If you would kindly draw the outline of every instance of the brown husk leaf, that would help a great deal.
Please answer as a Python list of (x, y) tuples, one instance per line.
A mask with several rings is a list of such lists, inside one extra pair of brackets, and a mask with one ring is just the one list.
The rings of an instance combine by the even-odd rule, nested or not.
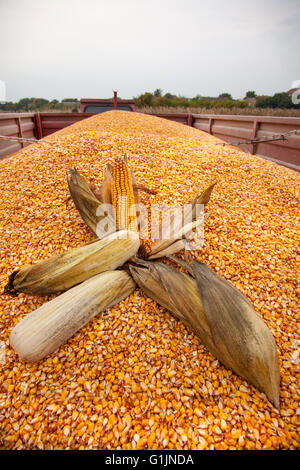
[[(98, 238), (102, 238), (115, 231), (115, 222), (111, 214), (100, 215), (101, 203), (94, 194), (87, 181), (79, 174), (75, 168), (70, 170), (70, 173), (67, 178), (70, 195), (81, 217), (89, 228)], [(109, 185), (106, 179), (104, 179), (101, 189), (103, 203), (109, 203)], [(106, 218), (108, 225), (106, 230), (102, 232), (99, 231), (98, 224), (105, 218)]]
[(130, 266), (131, 274), (138, 285), (147, 295), (172, 312), (175, 316), (181, 320), (196, 334), (207, 349), (226, 366), (265, 393), (270, 401), (278, 408), (279, 404), (279, 386), (280, 380), (278, 356), (274, 339), (271, 333), (260, 317), (256, 313), (247, 299), (232, 285), (201, 263), (194, 260), (191, 267), (194, 273), (195, 279), (174, 268), (161, 263), (136, 260), (137, 266)]

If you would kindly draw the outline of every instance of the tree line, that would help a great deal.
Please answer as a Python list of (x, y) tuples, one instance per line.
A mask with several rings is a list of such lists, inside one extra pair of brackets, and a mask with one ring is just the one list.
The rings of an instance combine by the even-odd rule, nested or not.
[(80, 101), (76, 98), (66, 98), (60, 101), (56, 99), (50, 101), (46, 99), (42, 98), (24, 98), (16, 102), (8, 102), (0, 103), (0, 110), (4, 111), (17, 112), (42, 111), (48, 110), (67, 111), (73, 110), (77, 112), (80, 108)]
[(277, 93), (272, 96), (257, 96), (256, 92), (252, 90), (247, 91), (243, 99), (234, 99), (231, 94), (225, 92), (220, 94), (218, 97), (213, 97), (197, 95), (193, 98), (189, 98), (168, 93), (163, 94), (162, 89), (156, 89), (153, 93), (147, 92), (140, 95), (135, 98), (136, 106), (137, 108), (148, 107), (162, 107), (205, 108), (246, 108), (250, 106), (260, 108), (300, 109), (300, 105), (294, 104), (291, 97), (288, 93), (284, 92)]
[[(252, 90), (246, 92), (243, 99), (234, 99), (230, 93), (225, 92), (216, 97), (197, 95), (191, 98), (169, 93), (163, 93), (162, 89), (157, 89), (153, 92), (146, 92), (134, 97), (137, 109), (148, 107), (155, 108), (161, 107), (178, 108), (229, 108), (244, 108), (253, 107), (257, 108), (300, 109), (300, 104), (294, 104), (289, 94), (285, 92), (276, 93), (272, 96), (257, 96), (256, 92)], [(66, 98), (60, 101), (54, 99), (50, 101), (43, 98), (24, 98), (16, 102), (10, 102), (0, 103), (0, 111), (20, 112), (53, 110), (60, 111), (70, 111), (77, 112), (80, 108), (80, 101), (76, 98)]]

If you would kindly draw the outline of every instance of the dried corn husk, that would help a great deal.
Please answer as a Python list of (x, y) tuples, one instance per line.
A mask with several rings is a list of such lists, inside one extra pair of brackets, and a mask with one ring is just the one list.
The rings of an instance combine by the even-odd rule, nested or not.
[(204, 264), (193, 259), (192, 267), (214, 343), (218, 351), (218, 356), (225, 365), (233, 370), (239, 375), (245, 378), (266, 394), (269, 399), (275, 406), (279, 408), (280, 375), (278, 355), (274, 338), (267, 326), (254, 310), (251, 304), (245, 296), (229, 282), (219, 276)]
[(203, 343), (210, 351), (214, 349), (214, 345), (209, 327), (206, 318), (196, 282), (192, 277), (166, 264), (135, 259), (134, 261), (138, 265), (129, 265), (130, 271), (135, 281), (142, 290), (151, 298), (171, 312), (182, 321), (200, 337)]
[(131, 277), (124, 271), (118, 270), (116, 271), (108, 271), (97, 275), (89, 279), (83, 283), (71, 289), (45, 304), (22, 319), (13, 329), (10, 335), (10, 343), (20, 358), (27, 362), (35, 362), (40, 360), (57, 349), (96, 315), (100, 312), (107, 309), (117, 303), (131, 294), (135, 288), (135, 284)]
[(150, 297), (169, 310), (180, 319), (197, 334), (208, 350), (226, 366), (250, 382), (266, 394), (270, 401), (277, 407), (279, 406), (279, 386), (280, 380), (278, 356), (274, 339), (270, 331), (254, 310), (246, 298), (228, 282), (218, 276), (206, 266), (193, 260), (192, 267), (195, 279), (188, 275), (167, 265), (142, 261), (139, 266), (131, 266), (130, 270), (135, 281), (145, 292)]
[[(204, 218), (199, 218), (192, 222), (188, 223), (179, 229), (169, 238), (165, 240), (162, 240), (155, 245), (150, 251), (147, 255), (147, 259), (151, 260), (161, 258), (165, 256), (169, 256), (174, 254), (183, 249), (185, 249), (188, 244), (188, 240), (191, 235), (192, 230), (200, 226), (204, 222)], [(208, 218), (211, 212), (204, 217)]]
[(11, 276), (6, 292), (11, 293), (21, 292), (39, 295), (47, 295), (52, 293), (64, 291), (95, 275), (105, 271), (113, 270), (122, 265), (138, 251), (140, 243), (139, 238), (137, 233), (123, 230), (109, 235), (101, 240), (97, 239), (81, 247), (70, 250), (62, 254), (53, 256), (34, 265), (23, 268)]
[(111, 164), (107, 164), (107, 165), (104, 172), (104, 176), (101, 187), (101, 201), (106, 204), (112, 204), (112, 187), (113, 181), (112, 170), (112, 166)]
[[(70, 173), (67, 178), (70, 195), (82, 219), (93, 233), (99, 238), (106, 236), (111, 233), (115, 232), (116, 228), (115, 217), (109, 210), (109, 205), (112, 203), (109, 200), (109, 187), (105, 186), (102, 186), (102, 196), (104, 200), (100, 201), (95, 195), (87, 181), (79, 174), (75, 168), (70, 170)], [(106, 228), (105, 232), (99, 229), (99, 223), (105, 219)], [(105, 206), (105, 210), (101, 209)], [(102, 202), (106, 205), (103, 206)]]
[(170, 219), (171, 235), (167, 240), (163, 240), (159, 242), (152, 248), (148, 254), (147, 259), (155, 259), (174, 254), (184, 248), (186, 244), (182, 239), (188, 238), (193, 230), (199, 226), (204, 220), (208, 218), (211, 212), (204, 217), (197, 218), (197, 210), (196, 212), (197, 205), (202, 205), (205, 207), (209, 201), (213, 189), (216, 183), (213, 183), (198, 196), (198, 191), (184, 215), (185, 219), (189, 221), (182, 227), (182, 217), (175, 218), (173, 214)]
[[(104, 173), (104, 177), (99, 188), (94, 188), (78, 173), (76, 169), (70, 169), (70, 173), (67, 178), (70, 194), (79, 213), (84, 221), (90, 229), (98, 238), (102, 238), (122, 228), (132, 228), (127, 219), (128, 215), (126, 209), (124, 214), (121, 210), (122, 221), (124, 217), (128, 225), (119, 227), (117, 221), (120, 214), (120, 207), (114, 207), (114, 199), (119, 195), (126, 196), (130, 204), (133, 195), (134, 201), (134, 205), (129, 204), (131, 212), (131, 224), (134, 225), (134, 220), (140, 215), (135, 213), (135, 206), (139, 204), (138, 189), (133, 171), (127, 165), (127, 158), (124, 159), (117, 157), (113, 164), (108, 164), (105, 169)], [(124, 188), (119, 187), (119, 183), (115, 179), (113, 175), (115, 165), (121, 164), (125, 164), (123, 170), (128, 171), (129, 177), (128, 186), (125, 194), (123, 194)]]

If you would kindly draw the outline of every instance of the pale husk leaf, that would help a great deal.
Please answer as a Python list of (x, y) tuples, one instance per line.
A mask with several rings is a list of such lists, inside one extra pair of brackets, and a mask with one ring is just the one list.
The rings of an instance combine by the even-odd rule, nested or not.
[[(216, 183), (216, 181), (198, 195), (198, 190), (195, 196), (189, 207), (185, 209), (184, 214), (185, 220), (190, 221), (183, 226), (182, 225), (182, 217), (175, 217), (174, 214), (170, 217), (170, 223), (171, 233), (167, 240), (163, 240), (157, 243), (151, 250), (148, 255), (148, 259), (156, 259), (165, 256), (161, 253), (165, 252), (169, 255), (178, 252), (182, 248), (182, 244), (175, 245), (174, 242), (183, 237), (187, 237), (189, 233), (203, 222), (203, 220), (207, 219), (211, 213), (207, 214), (204, 218), (200, 218), (196, 221), (197, 215), (197, 205), (201, 205), (206, 206), (210, 200), (211, 194)], [(174, 248), (181, 247), (175, 251), (168, 249), (172, 244)]]
[(53, 256), (34, 265), (23, 268), (14, 274), (10, 287), (6, 292), (21, 292), (39, 295), (46, 295), (58, 292), (64, 291), (95, 275), (105, 271), (113, 270), (122, 265), (138, 251), (140, 243), (138, 234), (130, 231), (120, 231), (107, 236), (101, 240), (98, 239), (80, 247), (70, 250), (58, 255)]
[(112, 204), (112, 185), (113, 181), (112, 170), (111, 164), (107, 164), (107, 165), (104, 172), (104, 176), (101, 187), (101, 199), (103, 203), (108, 204)]
[(105, 272), (93, 277), (44, 304), (40, 307), (23, 318), (13, 329), (10, 335), (10, 344), (23, 361), (30, 362), (39, 361), (57, 349), (94, 317), (99, 313), (118, 303), (130, 295), (135, 290), (135, 284), (131, 277), (123, 270)]
[[(159, 242), (151, 249), (147, 256), (148, 259), (153, 259), (160, 258), (164, 256), (168, 256), (176, 253), (185, 247), (185, 244), (181, 243), (175, 243), (178, 241), (189, 238), (193, 230), (203, 224), (204, 220), (208, 218), (211, 212), (206, 214), (204, 218), (200, 218), (194, 221), (188, 223), (180, 228), (167, 239)], [(172, 246), (174, 248), (169, 248)]]
[(203, 204), (204, 208), (207, 205), (210, 199), (213, 190), (215, 185), (218, 184), (215, 182), (212, 184), (204, 190), (198, 196), (198, 190), (192, 202), (192, 213), (193, 221), (196, 216), (196, 205), (199, 204)]
[(151, 260), (169, 256), (180, 251), (186, 247), (187, 240), (185, 239), (181, 239), (177, 240), (173, 243), (165, 248), (161, 249), (158, 253), (155, 253), (149, 256), (148, 257), (147, 259)]

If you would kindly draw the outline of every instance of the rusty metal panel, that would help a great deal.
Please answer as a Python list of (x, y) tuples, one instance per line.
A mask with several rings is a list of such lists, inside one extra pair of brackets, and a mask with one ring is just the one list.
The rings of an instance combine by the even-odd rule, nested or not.
[(5, 121), (1, 121), (0, 119), (0, 135), (11, 136), (17, 136), (18, 134), (18, 126), (16, 120)]
[(35, 136), (35, 126), (33, 121), (29, 122), (22, 120), (22, 133), (24, 137), (29, 138), (34, 138)]
[(296, 123), (282, 122), (272, 122), (260, 121), (260, 131), (265, 131), (263, 132), (267, 134), (268, 132), (272, 134), (277, 133), (285, 133), (295, 129), (299, 129), (300, 127), (300, 122)]
[(149, 114), (158, 117), (163, 118), (174, 121), (184, 124), (188, 125), (189, 121), (189, 114), (187, 113), (168, 113), (170, 114), (164, 113), (157, 113), (153, 114)]
[[(194, 115), (194, 127), (206, 131), (204, 121), (208, 119), (212, 122), (210, 133), (227, 142), (245, 140), (249, 140), (256, 138), (270, 137), (276, 134), (282, 134), (294, 130), (300, 130), (300, 118), (294, 117), (263, 116), (225, 115), (215, 115), (211, 114), (201, 115)], [(271, 142), (252, 144), (245, 144), (240, 147), (242, 150), (256, 154), (299, 171), (300, 169), (300, 135), (293, 135), (288, 137), (288, 140), (280, 140)]]
[(299, 155), (292, 149), (282, 149), (277, 146), (272, 148), (270, 143), (262, 143), (258, 145), (257, 155), (261, 156), (276, 162), (277, 163), (282, 164), (297, 171), (300, 171), (300, 160)]
[[(34, 113), (0, 113), (0, 135), (12, 137), (20, 137), (31, 138), (35, 136), (35, 132)], [(0, 159), (18, 151), (23, 147), (30, 144), (25, 142), (21, 143), (9, 141), (1, 140), (0, 143)]]
[(194, 114), (194, 118), (193, 127), (195, 127), (197, 129), (207, 132), (209, 132), (210, 123), (210, 119), (205, 117), (203, 118), (196, 118)]
[(253, 120), (242, 121), (238, 121), (230, 119), (218, 119), (214, 117), (214, 121), (215, 125), (220, 126), (228, 127), (235, 129), (252, 129), (253, 127)]
[(35, 116), (34, 120), (35, 128), (35, 136), (37, 139), (41, 139), (43, 137), (42, 128), (41, 122), (40, 113), (36, 113)]
[[(207, 114), (170, 113), (166, 114), (158, 113), (153, 115), (159, 117), (186, 124), (207, 132), (227, 142), (245, 140), (250, 140), (254, 138), (269, 137), (275, 134), (283, 134), (292, 130), (300, 130), (300, 118), (288, 117), (258, 116)], [(33, 137), (42, 138), (65, 127), (95, 114), (86, 113), (0, 113), (0, 134), (11, 136)], [(245, 151), (254, 153), (290, 167), (300, 171), (300, 135), (293, 135), (284, 141), (280, 140), (274, 142), (251, 144), (245, 144), (240, 148)], [(1, 141), (0, 146), (0, 158), (16, 151), (22, 146), (18, 143)]]
[[(264, 156), (266, 156), (271, 159), (280, 163), (283, 163), (292, 168), (300, 170), (300, 135), (291, 135), (287, 140), (271, 142), (263, 142), (257, 144), (257, 154)], [(259, 130), (257, 134), (258, 137), (271, 135), (274, 133)]]
[(1, 142), (0, 143), (0, 160), (20, 150), (21, 148), (21, 144), (17, 143), (8, 142), (10, 143), (8, 143), (4, 141)]
[(77, 122), (87, 118), (95, 114), (83, 113), (39, 113), (41, 124), (41, 133), (42, 133), (41, 137), (44, 137), (64, 128)]
[(223, 135), (224, 137), (229, 138), (232, 140), (242, 139), (247, 140), (251, 140), (252, 136), (253, 127), (246, 128), (238, 127), (234, 127), (231, 125), (226, 126), (221, 124), (218, 122), (214, 122), (214, 124), (212, 127), (212, 134), (217, 136), (217, 134), (219, 135)]
[(205, 123), (204, 122), (202, 123), (198, 123), (194, 124), (194, 126), (193, 127), (204, 132), (210, 133), (209, 130), (209, 122)]
[(27, 121), (23, 119), (21, 120), (22, 124), (22, 131), (25, 132), (31, 131), (33, 136), (34, 133), (34, 128), (35, 128), (34, 124), (32, 120), (31, 121)]
[(14, 113), (0, 112), (0, 122), (1, 120), (10, 119), (14, 119), (19, 117), (24, 118), (33, 118), (35, 114), (36, 113), (31, 112), (25, 113)]

